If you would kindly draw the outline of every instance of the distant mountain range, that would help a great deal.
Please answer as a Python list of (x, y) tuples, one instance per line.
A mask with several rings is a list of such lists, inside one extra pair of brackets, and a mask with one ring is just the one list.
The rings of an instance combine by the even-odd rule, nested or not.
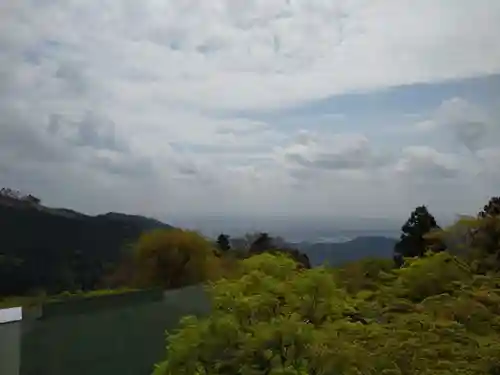
[[(279, 237), (273, 238), (273, 242), (277, 247), (286, 248), (293, 248), (298, 250), (308, 256), (312, 268), (323, 264), (327, 264), (331, 266), (339, 266), (343, 264), (365, 258), (375, 258), (388, 259), (392, 258), (394, 246), (399, 239), (378, 235), (361, 235), (352, 239), (347, 239), (343, 241), (341, 236), (336, 236), (332, 239), (324, 239), (324, 241), (307, 241), (295, 242), (287, 241)], [(255, 234), (246, 237), (234, 238), (231, 239), (231, 247), (238, 249), (247, 249), (255, 238)]]
[(392, 257), (394, 246), (398, 239), (378, 236), (362, 236), (349, 241), (332, 243), (333, 242), (324, 242), (316, 243), (302, 242), (293, 244), (300, 250), (308, 255), (310, 262), (313, 267), (325, 264), (332, 266), (337, 266), (364, 258), (382, 258), (387, 259)]

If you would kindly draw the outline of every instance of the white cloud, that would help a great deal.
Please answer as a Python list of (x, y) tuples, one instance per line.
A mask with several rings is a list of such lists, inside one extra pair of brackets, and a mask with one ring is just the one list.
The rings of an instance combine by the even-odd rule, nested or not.
[[(494, 192), (500, 182), (498, 175), (500, 155), (500, 125), (498, 121), (498, 113), (494, 113), (495, 108), (487, 108), (459, 97), (453, 97), (442, 102), (429, 119), (416, 124), (416, 128), (428, 135), (430, 139), (435, 138), (446, 140), (455, 146), (456, 159), (453, 163), (449, 154), (446, 163), (442, 156), (438, 157), (434, 152), (434, 159), (441, 159), (444, 168), (444, 163), (456, 172), (468, 170), (470, 180), (483, 187), (483, 190)], [(460, 152), (460, 146), (465, 147), (466, 153)]]
[(452, 140), (464, 146), (469, 150), (474, 152), (497, 144), (500, 137), (500, 127), (497, 119), (493, 116), (483, 107), (459, 97), (454, 97), (443, 101), (429, 119), (416, 123), (417, 130), (429, 133), (438, 131), (442, 131), (441, 135), (453, 138)]
[(477, 152), (477, 157), (479, 161), (479, 165), (477, 169), (478, 175), (488, 182), (493, 188), (497, 190), (500, 185), (500, 145), (499, 147), (481, 150)]
[(404, 149), (402, 157), (398, 162), (395, 168), (396, 172), (406, 175), (411, 178), (415, 177), (418, 180), (422, 179), (427, 183), (431, 180), (439, 180), (457, 177), (461, 170), (460, 162), (458, 156), (454, 154), (447, 154), (441, 153), (427, 146), (412, 146)]
[[(265, 110), (300, 104), (337, 94), (378, 89), (417, 82), (435, 82), (500, 72), (500, 3), (494, 0), (443, 0), (328, 1), (316, 0), (181, 0), (169, 1), (23, 0), (6, 2), (0, 12), (0, 181), (40, 194), (47, 201), (93, 212), (110, 209), (155, 214), (187, 212), (282, 212), (351, 214), (354, 204), (375, 214), (384, 201), (403, 200), (398, 182), (386, 186), (391, 179), (428, 174), (455, 176), (460, 165), (449, 155), (427, 149), (407, 149), (400, 159), (357, 131), (340, 134), (335, 127), (320, 133), (279, 128), (272, 123), (245, 119), (238, 110)], [(478, 154), (478, 160), (493, 160), (483, 144), (489, 119), (457, 99), (450, 100), (423, 126), (429, 129), (440, 123), (456, 127), (456, 137)], [(402, 203), (388, 211), (407, 210)], [(331, 121), (340, 119), (342, 114), (330, 114)]]
[(318, 0), (289, 1), (277, 0), (236, 2), (232, 0), (159, 2), (151, 0), (138, 3), (131, 1), (56, 1), (40, 3), (25, 0), (11, 4), (4, 13), (3, 32), (0, 44), (11, 51), (31, 54), (41, 60), (50, 59), (56, 64), (53, 68), (59, 78), (72, 81), (73, 89), (100, 89), (105, 79), (107, 91), (115, 98), (125, 89), (137, 92), (149, 99), (214, 108), (257, 108), (281, 105), (354, 90), (364, 90), (422, 81), (427, 82), (500, 72), (500, 43), (496, 37), (499, 33), (500, 6), (495, 0), (465, 1), (443, 1), (421, 0), (416, 6), (413, 1), (344, 1), (326, 2)]
[(382, 166), (390, 160), (384, 155), (380, 154), (373, 150), (368, 139), (363, 134), (348, 134), (324, 135), (320, 136), (301, 131), (292, 143), (278, 151), (278, 158), (281, 158), (286, 164), (300, 166), (306, 168), (329, 170), (365, 170), (369, 168), (376, 168)]

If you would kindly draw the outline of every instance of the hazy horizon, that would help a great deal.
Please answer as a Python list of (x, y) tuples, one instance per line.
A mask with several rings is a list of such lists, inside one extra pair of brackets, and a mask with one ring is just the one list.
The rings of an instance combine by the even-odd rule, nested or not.
[[(234, 238), (248, 233), (267, 232), (274, 236), (280, 236), (289, 241), (295, 242), (306, 241), (328, 241), (333, 242), (347, 240), (362, 236), (372, 236), (399, 237), (401, 227), (409, 216), (408, 212), (408, 216), (400, 219), (392, 218), (327, 218), (323, 217), (311, 218), (275, 217), (276, 218), (262, 217), (247, 218), (241, 217), (223, 217), (181, 218), (161, 218), (164, 222), (182, 228), (196, 230), (210, 237), (214, 238), (221, 233), (228, 234)], [(454, 218), (437, 218), (440, 225), (447, 226), (452, 222)]]
[[(369, 217), (329, 216), (295, 216), (282, 214), (266, 215), (257, 215), (251, 216), (244, 213), (237, 215), (211, 214), (199, 215), (150, 215), (146, 213), (133, 211), (79, 210), (74, 207), (48, 206), (52, 208), (73, 210), (92, 216), (115, 212), (128, 215), (140, 215), (159, 220), (164, 223), (180, 228), (198, 231), (207, 236), (213, 238), (222, 233), (228, 234), (233, 237), (238, 237), (249, 233), (266, 232), (293, 242), (308, 241), (329, 241), (333, 242), (347, 240), (361, 236), (399, 237), (401, 227), (408, 218), (411, 212), (397, 217)], [(464, 212), (451, 215), (434, 215), (440, 226), (445, 227), (451, 224), (461, 215), (474, 215), (478, 212)]]

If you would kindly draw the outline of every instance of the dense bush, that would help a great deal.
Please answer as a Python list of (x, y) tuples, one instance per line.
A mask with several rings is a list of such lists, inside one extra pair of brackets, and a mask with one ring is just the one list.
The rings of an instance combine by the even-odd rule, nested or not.
[(133, 267), (134, 275), (137, 285), (145, 287), (157, 286), (169, 289), (196, 284), (217, 277), (220, 271), (221, 262), (216, 255), (212, 243), (196, 232), (178, 229), (168, 229), (166, 230), (157, 230), (145, 233), (140, 237), (133, 250)]
[(154, 375), (249, 374), (427, 374), (493, 374), (500, 354), (500, 319), (499, 315), (500, 279), (496, 276), (477, 276), (464, 261), (445, 253), (436, 253), (417, 259), (407, 259), (404, 266), (397, 270), (389, 269), (387, 263), (372, 261), (360, 262), (357, 274), (350, 273), (350, 279), (339, 284), (339, 276), (354, 266), (332, 271), (322, 267), (310, 270), (298, 270), (292, 259), (280, 255), (262, 254), (243, 261), (241, 278), (219, 280), (210, 287), (213, 303), (213, 313), (206, 319), (185, 318), (179, 331), (168, 337), (168, 356), (157, 368)]

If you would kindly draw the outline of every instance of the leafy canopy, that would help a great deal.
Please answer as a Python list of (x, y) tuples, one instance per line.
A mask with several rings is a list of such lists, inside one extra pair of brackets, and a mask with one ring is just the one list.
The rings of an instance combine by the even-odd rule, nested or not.
[(367, 272), (356, 276), (369, 279), (366, 283), (353, 280), (358, 286), (369, 285), (369, 289), (358, 289), (338, 284), (338, 274), (344, 270), (329, 270), (323, 267), (307, 270), (298, 270), (293, 260), (285, 256), (265, 253), (242, 261), (241, 277), (219, 280), (210, 287), (214, 312), (206, 319), (184, 318), (180, 330), (168, 337), (168, 353), (165, 361), (157, 366), (155, 375), (305, 374), (381, 374), (416, 375), (455, 374), (480, 375), (493, 370), (500, 353), (500, 317), (499, 319), (500, 281), (498, 277), (477, 277), (465, 262), (447, 253), (431, 253), (421, 258), (407, 259), (402, 268), (390, 270), (384, 263), (368, 262), (363, 266)]
[(142, 286), (156, 286), (166, 288), (173, 288), (200, 283), (216, 275), (218, 271), (219, 264), (211, 243), (197, 232), (178, 229), (163, 229), (144, 233), (139, 239), (134, 249), (134, 269), (138, 284)]

